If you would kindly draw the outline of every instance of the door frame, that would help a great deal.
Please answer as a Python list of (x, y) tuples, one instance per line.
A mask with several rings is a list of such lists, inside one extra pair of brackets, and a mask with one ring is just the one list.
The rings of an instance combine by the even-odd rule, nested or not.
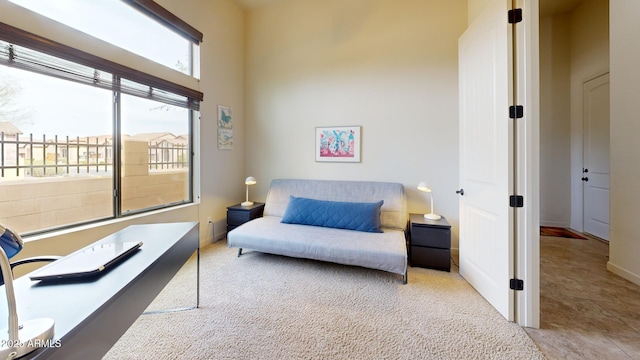
[(526, 327), (539, 328), (540, 322), (540, 205), (539, 197), (540, 181), (539, 175), (540, 163), (539, 149), (540, 105), (539, 35), (539, 0), (516, 0), (516, 7), (523, 9), (523, 25), (517, 33), (518, 38), (517, 57), (520, 62), (517, 67), (518, 80), (517, 84), (518, 100), (524, 108), (524, 117), (518, 125), (518, 165), (516, 170), (518, 193), (524, 197), (525, 206), (517, 214), (517, 237), (514, 258), (515, 277), (524, 280), (524, 290), (515, 292), (515, 322)]

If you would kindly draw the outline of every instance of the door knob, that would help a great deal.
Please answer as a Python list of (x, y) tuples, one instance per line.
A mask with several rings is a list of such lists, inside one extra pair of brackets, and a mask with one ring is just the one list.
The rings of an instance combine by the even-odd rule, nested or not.
[(462, 196), (464, 195), (464, 191), (461, 187), (461, 189), (456, 191), (456, 193)]
[(586, 168), (583, 168), (583, 173), (587, 173), (590, 171)]
[(588, 177), (582, 177), (582, 179), (581, 180), (586, 182), (589, 181)]

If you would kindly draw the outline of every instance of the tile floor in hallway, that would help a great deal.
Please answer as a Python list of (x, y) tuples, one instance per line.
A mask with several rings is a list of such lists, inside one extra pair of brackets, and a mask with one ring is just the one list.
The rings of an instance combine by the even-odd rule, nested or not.
[(640, 359), (640, 287), (606, 270), (609, 251), (607, 242), (591, 238), (585, 240), (544, 236), (540, 236), (540, 257), (541, 329), (524, 329), (549, 359), (597, 359), (601, 360), (626, 359)]

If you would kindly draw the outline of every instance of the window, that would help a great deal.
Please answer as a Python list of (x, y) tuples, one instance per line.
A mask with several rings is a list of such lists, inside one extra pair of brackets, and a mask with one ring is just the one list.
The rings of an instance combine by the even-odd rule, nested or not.
[(193, 169), (192, 124), (202, 99), (202, 93), (148, 74), (143, 73), (0, 23), (0, 221), (23, 234), (30, 234), (192, 202), (192, 175)]
[(122, 148), (123, 158), (121, 167), (122, 191), (122, 213), (129, 213), (173, 203), (180, 203), (190, 199), (189, 172), (190, 167), (189, 110), (177, 106), (162, 104), (149, 100), (124, 94), (121, 99), (122, 109)]
[(191, 37), (182, 35), (142, 12), (149, 8), (138, 4), (150, 2), (144, 1), (84, 0), (54, 0), (44, 1), (22, 0), (9, 0), (14, 3), (97, 38), (176, 70), (189, 75), (197, 76), (191, 67), (192, 50), (198, 52), (198, 44)]

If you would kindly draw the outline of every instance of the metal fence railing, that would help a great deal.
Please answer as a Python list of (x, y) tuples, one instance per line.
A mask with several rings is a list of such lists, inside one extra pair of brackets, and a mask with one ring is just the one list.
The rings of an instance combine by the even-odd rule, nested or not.
[[(110, 136), (62, 137), (55, 136), (48, 138), (44, 135), (36, 139), (32, 134), (28, 136), (10, 135), (0, 132), (0, 178), (13, 175), (18, 176), (43, 177), (61, 175), (102, 174), (112, 173), (113, 163), (113, 140)], [(148, 142), (148, 162), (149, 170), (162, 170), (188, 168), (189, 164), (189, 148), (187, 144), (173, 142), (166, 140)]]
[(153, 143), (149, 143), (149, 170), (162, 170), (188, 168), (189, 164), (189, 148), (187, 144), (179, 143), (173, 143), (165, 140), (163, 141)]

